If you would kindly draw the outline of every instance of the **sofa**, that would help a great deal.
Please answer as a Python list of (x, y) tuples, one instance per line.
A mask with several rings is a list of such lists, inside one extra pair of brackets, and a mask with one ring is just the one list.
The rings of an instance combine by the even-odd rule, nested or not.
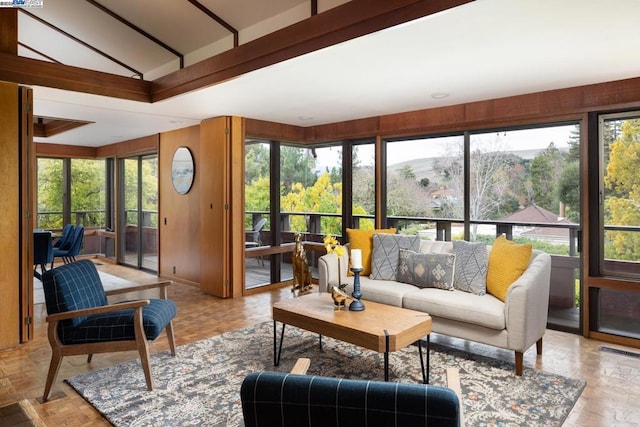
[[(545, 332), (547, 320), (551, 262), (550, 255), (530, 248), (530, 258), (524, 264), (523, 271), (505, 290), (504, 301), (489, 292), (473, 292), (457, 289), (419, 286), (394, 280), (381, 280), (372, 278), (380, 261), (376, 259), (374, 246), (374, 255), (371, 261), (371, 274), (360, 276), (362, 300), (387, 304), (425, 312), (432, 317), (432, 332), (514, 351), (516, 376), (523, 375), (523, 354), (535, 343), (538, 355), (542, 354), (542, 338)], [(353, 276), (347, 276), (350, 250), (347, 243), (347, 249), (339, 261), (335, 253), (329, 253), (319, 258), (318, 265), (319, 286), (320, 292), (326, 292), (339, 283), (347, 283), (346, 291), (350, 296), (353, 291)], [(415, 254), (441, 254), (453, 259), (455, 242), (448, 242), (420, 240)], [(468, 270), (473, 262), (458, 256), (458, 263), (462, 262), (462, 268)], [(508, 267), (512, 260), (511, 255), (501, 257), (504, 264)], [(485, 248), (488, 255), (492, 255), (492, 246), (478, 244)], [(484, 272), (480, 271), (475, 277), (482, 279)], [(375, 247), (376, 239), (383, 234), (373, 234)], [(393, 262), (393, 255), (388, 255), (387, 261)], [(401, 254), (411, 252), (402, 249)], [(402, 267), (397, 272), (399, 277)]]

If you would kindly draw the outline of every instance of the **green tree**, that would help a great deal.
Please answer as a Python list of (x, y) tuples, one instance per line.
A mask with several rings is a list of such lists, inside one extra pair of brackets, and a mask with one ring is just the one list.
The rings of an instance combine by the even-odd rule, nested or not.
[(315, 161), (310, 150), (304, 148), (292, 146), (282, 146), (280, 153), (281, 180), (284, 191), (289, 191), (294, 183), (300, 183), (304, 187), (312, 186), (318, 178), (318, 174), (314, 171)]
[(250, 184), (255, 180), (269, 175), (270, 167), (270, 154), (268, 144), (256, 143), (254, 144), (247, 144), (245, 147), (245, 184)]
[(557, 178), (561, 173), (563, 167), (564, 161), (562, 154), (555, 146), (553, 142), (545, 150), (533, 159), (530, 166), (531, 174), (531, 181), (533, 192), (534, 200), (537, 205), (552, 212), (558, 212), (558, 207)]
[(567, 219), (573, 222), (579, 222), (580, 218), (580, 208), (579, 204), (580, 200), (579, 187), (580, 178), (579, 161), (572, 161), (566, 164), (563, 170), (557, 185), (558, 191), (558, 198), (565, 206), (566, 210), (565, 215)]

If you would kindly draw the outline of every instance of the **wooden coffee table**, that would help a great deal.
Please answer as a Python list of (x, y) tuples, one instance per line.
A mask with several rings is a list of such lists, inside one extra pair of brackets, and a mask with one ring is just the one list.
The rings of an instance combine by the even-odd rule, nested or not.
[[(330, 294), (326, 293), (316, 293), (278, 302), (273, 305), (274, 339), (274, 366), (279, 365), (286, 324), (320, 334), (320, 345), (322, 349), (322, 335), (330, 337), (384, 354), (384, 373), (385, 381), (389, 381), (389, 353), (400, 350), (409, 345), (417, 342), (424, 384), (428, 383), (429, 361), (429, 335), (431, 331), (431, 317), (426, 313), (368, 301), (363, 301), (366, 307), (364, 311), (349, 311), (348, 307), (339, 311), (335, 310)], [(427, 340), (426, 371), (423, 358), (421, 341), (426, 336)], [(279, 347), (277, 343), (277, 321), (282, 323)]]

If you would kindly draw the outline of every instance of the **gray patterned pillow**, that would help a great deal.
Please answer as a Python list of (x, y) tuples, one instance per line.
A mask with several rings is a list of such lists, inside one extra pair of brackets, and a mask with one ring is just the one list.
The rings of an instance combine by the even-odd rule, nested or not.
[(387, 280), (396, 280), (396, 273), (398, 265), (399, 255), (400, 249), (408, 249), (417, 252), (420, 247), (420, 236), (413, 236), (397, 234), (386, 234), (378, 233), (373, 235), (373, 246), (370, 279)]
[(454, 290), (454, 285), (453, 287), (456, 259), (456, 255), (449, 253), (418, 253), (407, 250), (400, 250), (397, 276), (397, 280), (404, 283), (408, 283), (422, 288), (433, 287), (448, 290)]
[(482, 295), (486, 294), (486, 279), (488, 264), (488, 253), (486, 245), (480, 242), (469, 242), (460, 240), (458, 241), (453, 241), (453, 252), (456, 256), (456, 261), (454, 287), (459, 290), (472, 293), (476, 295)]

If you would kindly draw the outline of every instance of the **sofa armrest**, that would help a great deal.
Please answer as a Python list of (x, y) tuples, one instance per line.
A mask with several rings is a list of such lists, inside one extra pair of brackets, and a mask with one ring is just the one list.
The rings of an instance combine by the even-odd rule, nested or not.
[(347, 276), (349, 256), (348, 255), (348, 246), (345, 244), (345, 250), (340, 262), (340, 267), (341, 273), (339, 278), (338, 271), (338, 259), (336, 253), (326, 254), (318, 258), (318, 276), (319, 292), (328, 292), (332, 286), (338, 286), (340, 277), (344, 281)]
[(551, 263), (551, 255), (535, 250), (529, 265), (522, 275), (511, 285), (507, 293), (505, 308), (506, 328), (508, 332), (508, 347), (515, 350), (524, 352), (544, 335), (547, 323), (549, 298)]

